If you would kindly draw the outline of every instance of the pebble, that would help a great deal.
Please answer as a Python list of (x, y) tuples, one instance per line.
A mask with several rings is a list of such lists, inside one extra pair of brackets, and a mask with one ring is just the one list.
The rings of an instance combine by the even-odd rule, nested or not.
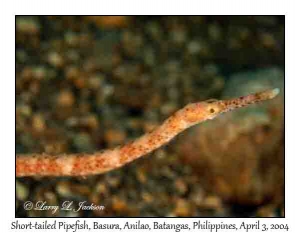
[(220, 198), (216, 196), (207, 196), (207, 198), (206, 196), (201, 204), (202, 209), (203, 208), (212, 209), (220, 209), (222, 206), (222, 202)]
[(57, 52), (52, 51), (52, 52), (49, 53), (47, 59), (48, 63), (53, 66), (57, 68), (62, 68), (64, 64), (64, 60), (61, 54)]
[(93, 152), (94, 150), (94, 145), (91, 139), (91, 136), (88, 134), (84, 132), (80, 132), (82, 133), (78, 133), (74, 135), (73, 141), (74, 145), (78, 152)]
[(271, 205), (267, 205), (265, 206), (264, 206), (260, 208), (259, 209), (256, 213), (257, 217), (278, 217), (273, 213), (275, 213), (274, 208), (275, 210), (275, 206)]
[(123, 200), (117, 196), (112, 196), (112, 209), (117, 212), (122, 212), (127, 210), (128, 206), (128, 204)]
[(44, 193), (45, 201), (47, 202), (47, 206), (48, 205), (54, 206), (58, 204), (57, 195), (55, 192), (51, 191), (47, 191)]
[(32, 117), (32, 126), (34, 131), (38, 133), (42, 133), (46, 128), (46, 125), (44, 117), (40, 114), (34, 114)]
[(171, 41), (172, 39), (175, 43), (180, 44), (184, 44), (187, 39), (187, 34), (185, 30), (183, 29), (177, 29), (170, 32)]
[(64, 39), (67, 45), (71, 47), (76, 47), (78, 44), (78, 35), (76, 33), (69, 31), (64, 34)]
[(129, 18), (128, 16), (85, 16), (87, 20), (88, 20), (96, 24), (100, 29), (105, 28), (122, 28), (126, 26), (128, 24)]
[(16, 110), (17, 114), (21, 114), (22, 116), (26, 117), (26, 118), (31, 116), (32, 114), (32, 109), (30, 105), (23, 104), (21, 105), (17, 105)]
[(72, 66), (67, 66), (65, 69), (65, 75), (68, 80), (74, 80), (79, 77), (80, 77), (81, 73), (78, 67), (74, 65), (70, 65)]
[(27, 200), (27, 199), (29, 195), (29, 191), (26, 185), (23, 184), (17, 180), (16, 183), (16, 198), (19, 200), (23, 201)]
[(73, 94), (70, 90), (64, 90), (60, 91), (60, 92), (57, 97), (57, 101), (56, 102), (59, 107), (71, 107), (73, 106), (75, 102), (75, 98)]
[(25, 50), (19, 49), (17, 49), (16, 52), (16, 57), (17, 61), (21, 63), (25, 63), (27, 61), (28, 57), (28, 55)]
[(106, 176), (106, 181), (109, 187), (114, 188), (120, 187), (118, 186), (121, 184), (121, 180), (119, 176), (108, 176), (107, 178)]
[(32, 71), (33, 73), (33, 77), (38, 80), (44, 80), (46, 78), (47, 72), (46, 68), (43, 66), (35, 66), (37, 67), (33, 67)]
[(82, 76), (80, 77), (75, 78), (73, 82), (75, 87), (78, 89), (82, 89), (82, 90), (86, 88), (87, 87), (87, 83), (88, 83), (86, 78)]
[(191, 54), (198, 54), (201, 50), (201, 44), (197, 41), (196, 41), (193, 40), (189, 42), (187, 46), (188, 52)]
[(71, 186), (70, 188), (71, 185), (69, 181), (61, 181), (56, 184), (56, 191), (58, 194), (59, 195), (64, 198), (72, 197), (73, 194), (72, 193)]
[(154, 201), (154, 197), (148, 192), (142, 192), (142, 198), (146, 203), (150, 204)]
[(76, 49), (68, 49), (65, 54), (66, 63), (71, 63), (75, 64), (79, 62), (80, 62), (80, 55)]
[(104, 136), (105, 141), (109, 144), (107, 145), (117, 145), (125, 142), (126, 136), (125, 132), (123, 130), (113, 129), (109, 129), (105, 131)]
[(97, 183), (95, 187), (95, 192), (98, 196), (98, 194), (105, 195), (109, 191), (107, 186), (105, 182), (103, 182), (101, 181)]
[(93, 76), (88, 79), (88, 84), (89, 88), (91, 88), (93, 90), (100, 90), (102, 83), (103, 78), (104, 80), (103, 76), (99, 75), (95, 76)]
[(209, 36), (213, 41), (218, 42), (222, 39), (222, 33), (220, 25), (219, 25), (215, 23), (208, 25), (208, 32)]
[(32, 67), (26, 66), (22, 69), (22, 70), (20, 74), (20, 76), (21, 80), (28, 81), (33, 77), (33, 71)]
[(76, 195), (87, 196), (91, 193), (91, 189), (88, 185), (84, 184), (73, 184), (71, 188), (73, 193), (78, 194)]
[(264, 45), (267, 48), (275, 48), (276, 46), (276, 41), (274, 37), (271, 33), (262, 33), (260, 37), (263, 47)]
[(184, 180), (179, 178), (179, 180), (178, 178), (175, 182), (175, 185), (176, 189), (180, 195), (184, 195), (188, 190), (187, 184), (186, 184)]
[(32, 17), (25, 16), (23, 17), (16, 17), (16, 30), (19, 32), (30, 34), (36, 34), (40, 32), (40, 26), (37, 20), (36, 20)]
[(178, 217), (187, 217), (191, 216), (191, 207), (188, 201), (184, 199), (177, 199), (176, 202), (176, 206), (174, 210), (173, 211), (174, 215)]
[(136, 174), (138, 181), (142, 183), (143, 184), (145, 184), (147, 181), (148, 180), (144, 169), (141, 167), (139, 168), (137, 168), (136, 173)]
[(97, 116), (93, 114), (94, 115), (89, 115), (82, 118), (81, 120), (81, 124), (86, 127), (87, 127), (91, 130), (95, 131), (99, 129), (99, 122)]

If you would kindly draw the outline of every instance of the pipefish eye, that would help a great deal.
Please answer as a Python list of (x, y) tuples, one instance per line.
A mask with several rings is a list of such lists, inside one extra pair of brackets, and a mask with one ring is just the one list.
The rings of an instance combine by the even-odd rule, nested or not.
[(218, 102), (218, 100), (216, 99), (210, 99), (206, 101), (205, 101), (208, 105), (209, 103), (208, 109), (207, 109), (209, 113), (213, 114), (214, 113), (218, 111), (218, 109), (215, 105), (214, 103)]

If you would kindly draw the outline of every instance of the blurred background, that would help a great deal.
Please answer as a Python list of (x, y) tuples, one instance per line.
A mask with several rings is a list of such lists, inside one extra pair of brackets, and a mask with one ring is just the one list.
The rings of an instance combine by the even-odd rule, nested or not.
[[(99, 217), (103, 216), (230, 217), (284, 217), (284, 16), (162, 16), (158, 17), (134, 16), (16, 16), (16, 153), (46, 152), (53, 154), (87, 152), (118, 146), (138, 137), (156, 127), (177, 110), (189, 103), (215, 98), (219, 99), (239, 96), (266, 89), (278, 87), (281, 91), (280, 95), (271, 101), (229, 113), (185, 131), (167, 145), (117, 170), (101, 175), (86, 177), (29, 177), (16, 179), (16, 217)], [(24, 210), (23, 203), (29, 200), (33, 202), (45, 201), (48, 206), (60, 205), (65, 201), (73, 201), (74, 208), (84, 201), (86, 205), (103, 205), (105, 210), (57, 211)]]

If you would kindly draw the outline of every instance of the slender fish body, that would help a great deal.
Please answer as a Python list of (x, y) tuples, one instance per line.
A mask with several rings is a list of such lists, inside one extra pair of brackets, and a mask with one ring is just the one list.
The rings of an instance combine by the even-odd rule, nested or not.
[(272, 99), (279, 94), (279, 88), (269, 90), (228, 100), (202, 101), (202, 102), (189, 104), (185, 107), (175, 113), (153, 131), (144, 135), (132, 142), (111, 150), (105, 150), (101, 152), (96, 152), (92, 154), (87, 154), (83, 153), (79, 154), (58, 155), (40, 154), (18, 154), (16, 157), (16, 177), (31, 176), (86, 176), (104, 173), (122, 166), (140, 157), (149, 153), (167, 143), (182, 131), (194, 125), (214, 118), (223, 113), (259, 102)]

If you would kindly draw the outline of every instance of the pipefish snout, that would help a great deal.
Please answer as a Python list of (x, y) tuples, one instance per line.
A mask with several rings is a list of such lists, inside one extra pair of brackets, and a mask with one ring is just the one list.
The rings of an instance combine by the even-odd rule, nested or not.
[(268, 90), (260, 92), (259, 92), (245, 96), (243, 96), (236, 98), (228, 100), (224, 100), (219, 103), (223, 106), (223, 108), (222, 113), (229, 111), (234, 110), (234, 109), (243, 107), (256, 103), (275, 98), (280, 92), (279, 88), (275, 88), (275, 89)]

